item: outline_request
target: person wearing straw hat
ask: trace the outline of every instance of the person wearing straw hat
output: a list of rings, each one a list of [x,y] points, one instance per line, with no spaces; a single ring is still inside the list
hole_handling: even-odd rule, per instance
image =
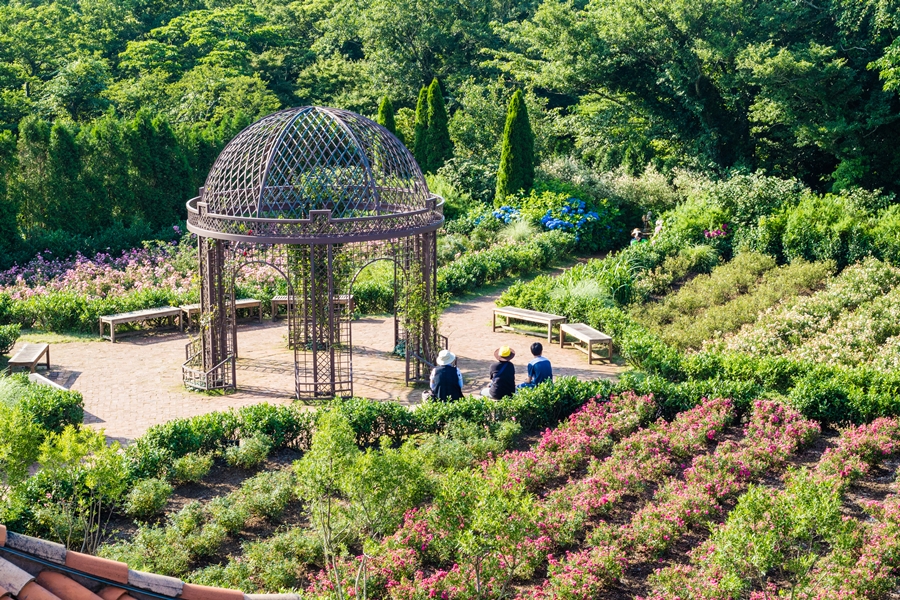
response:
[[[494,356],[498,361],[492,364],[490,370],[490,375],[491,381],[490,385],[482,390],[482,396],[498,400],[506,396],[513,395],[516,389],[515,382],[515,368],[511,361],[515,356],[515,351],[508,346],[503,346],[494,351]]]
[[[463,376],[456,365],[457,357],[447,349],[440,351],[436,359],[436,366],[431,370],[430,379],[431,396],[432,400],[447,401],[462,399]]]

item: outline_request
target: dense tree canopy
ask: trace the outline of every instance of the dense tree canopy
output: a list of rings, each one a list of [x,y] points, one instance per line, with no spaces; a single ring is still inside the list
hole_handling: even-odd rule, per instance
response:
[[[635,174],[651,164],[664,174],[681,165],[719,175],[735,170],[795,178],[820,192],[855,187],[900,191],[900,97],[900,7],[895,0],[756,1],[707,0],[187,0],[0,0],[0,132],[10,132],[0,139],[0,230],[7,230],[14,212],[21,237],[36,229],[63,228],[81,236],[106,222],[162,227],[183,216],[183,202],[200,184],[219,149],[241,127],[281,107],[308,104],[339,106],[375,117],[381,97],[390,94],[398,127],[412,147],[421,142],[422,124],[414,118],[421,90],[438,78],[446,108],[456,182],[474,180],[483,172],[496,172],[506,108],[513,90],[523,89],[540,162],[556,154],[569,155],[598,169],[625,168]],[[451,154],[443,139],[440,163]]]

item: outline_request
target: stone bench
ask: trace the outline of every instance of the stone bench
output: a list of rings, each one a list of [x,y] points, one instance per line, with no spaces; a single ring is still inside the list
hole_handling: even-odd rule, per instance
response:
[[[235,300],[235,311],[243,309],[251,310],[256,307],[258,314],[258,321],[262,322],[261,305],[261,301],[254,299],[246,298]],[[195,304],[182,305],[181,309],[185,318],[185,325],[190,328],[193,316],[201,313],[201,304],[197,303]]]
[[[275,320],[279,315],[279,307],[283,306],[287,309],[289,301],[289,297],[286,295],[277,295],[272,298],[271,303],[272,319]],[[336,295],[333,299],[334,304],[347,307],[347,310],[352,314],[355,307],[353,295]],[[291,309],[295,306],[295,301],[293,297],[290,300]]]
[[[105,315],[100,317],[100,334],[101,338],[108,339],[113,343],[115,342],[115,329],[117,325],[129,323],[138,323],[150,320],[164,318],[177,318],[179,329],[183,331],[182,311],[182,307],[174,307],[167,306],[163,307],[147,309],[111,315]],[[104,332],[105,326],[109,326],[110,334],[109,338],[104,337]]]
[[[27,343],[8,361],[8,366],[10,373],[14,372],[18,368],[27,369],[30,373],[34,373],[38,364],[41,362],[41,358],[45,357],[48,372],[50,368],[49,344],[45,343]]]
[[[554,326],[564,324],[567,319],[563,316],[550,314],[532,310],[513,307],[498,307],[493,309],[492,331],[496,332],[498,328],[511,331],[516,331],[522,333],[530,333],[515,329],[509,325],[510,319],[547,325],[547,337],[548,343],[552,343],[552,331]],[[506,324],[497,324],[497,316],[506,318]]]
[[[566,348],[566,337],[568,334],[584,344],[584,348],[576,343],[569,343],[569,346],[576,348],[587,354],[589,358],[589,364],[593,364],[594,356],[594,344],[605,344],[607,352],[607,360],[611,362],[613,350],[613,343],[611,337],[583,323],[573,323],[560,325],[560,348]]]

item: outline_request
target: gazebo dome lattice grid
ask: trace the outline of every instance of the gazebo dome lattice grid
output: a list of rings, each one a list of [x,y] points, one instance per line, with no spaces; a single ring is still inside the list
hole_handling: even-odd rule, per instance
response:
[[[377,123],[349,111],[320,107],[303,107],[284,110],[265,117],[240,132],[218,156],[198,197],[188,201],[188,229],[197,235],[201,284],[201,335],[188,346],[183,376],[186,387],[203,390],[236,388],[237,344],[235,317],[235,283],[245,265],[259,263],[270,265],[284,279],[287,291],[288,344],[294,351],[294,370],[297,398],[312,399],[353,395],[351,319],[353,286],[362,268],[378,260],[392,261],[394,272],[394,345],[405,349],[407,383],[424,380],[440,346],[446,343],[436,328],[436,231],[443,224],[442,199],[430,193],[415,159],[396,137]]]

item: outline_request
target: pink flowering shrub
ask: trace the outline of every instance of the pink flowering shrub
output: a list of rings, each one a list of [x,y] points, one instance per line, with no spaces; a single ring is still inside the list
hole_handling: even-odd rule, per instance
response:
[[[843,430],[835,447],[825,451],[814,468],[801,470],[788,476],[785,489],[774,493],[765,487],[751,487],[709,540],[692,553],[691,564],[659,569],[651,579],[654,589],[653,600],[688,600],[738,598],[750,593],[761,600],[777,596],[768,577],[773,572],[783,572],[780,578],[791,582],[793,597],[810,599],[875,598],[896,586],[895,569],[900,567],[900,543],[896,542],[900,527],[900,509],[894,496],[883,502],[868,505],[870,512],[880,518],[875,524],[859,523],[841,513],[841,491],[887,455],[895,453],[900,436],[900,420],[880,418],[873,423]]]
[[[593,398],[561,425],[554,429],[546,429],[534,450],[506,453],[503,458],[509,466],[509,475],[512,481],[524,483],[529,489],[536,489],[554,477],[568,474],[583,466],[593,457],[599,457],[610,449],[616,441],[633,432],[641,425],[645,425],[657,408],[652,396],[639,396],[631,392],[627,392],[603,402],[600,397]]]

